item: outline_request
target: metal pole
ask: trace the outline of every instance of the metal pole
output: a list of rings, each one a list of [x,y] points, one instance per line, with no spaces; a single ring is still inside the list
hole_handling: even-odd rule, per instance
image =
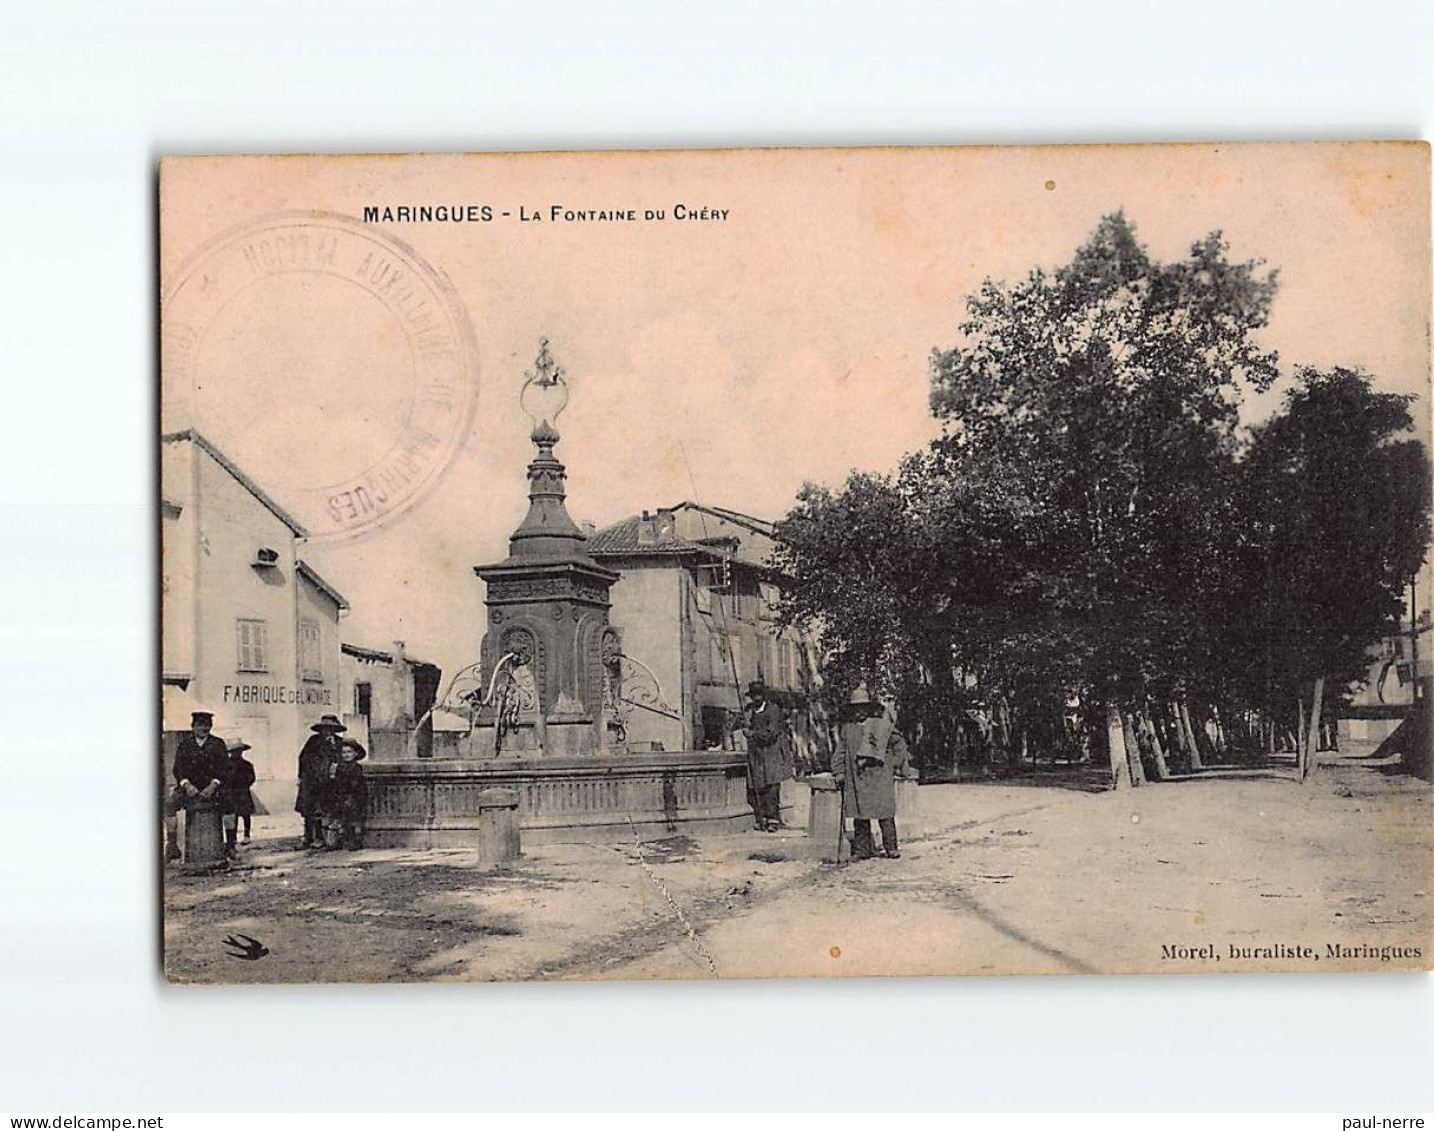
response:
[[[1417,710],[1420,698],[1418,649],[1417,573],[1411,576],[1410,587],[1410,631],[1411,647],[1412,703]]]

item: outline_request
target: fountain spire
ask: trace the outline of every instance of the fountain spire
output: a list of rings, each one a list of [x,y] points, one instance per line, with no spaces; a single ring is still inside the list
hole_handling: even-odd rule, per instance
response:
[[[519,398],[532,423],[530,439],[537,450],[527,468],[529,504],[526,515],[510,537],[509,556],[502,562],[474,567],[486,587],[487,626],[479,649],[484,681],[506,678],[512,683],[493,705],[485,705],[477,717],[471,747],[480,758],[525,751],[543,756],[590,754],[609,745],[609,711],[604,704],[605,657],[617,648],[618,630],[609,623],[610,590],[620,574],[596,563],[585,552],[586,538],[565,509],[565,467],[553,453],[560,436],[555,425],[570,398],[565,376],[543,338],[533,370],[527,373]]]
[[[529,508],[526,516],[510,537],[510,560],[575,561],[596,566],[582,550],[585,537],[566,510],[565,467],[554,455],[554,448],[560,437],[556,427],[557,418],[566,407],[570,396],[563,369],[552,357],[548,340],[545,336],[540,343],[533,371],[528,372],[520,394],[520,402],[532,422],[531,440],[538,452],[528,466]]]

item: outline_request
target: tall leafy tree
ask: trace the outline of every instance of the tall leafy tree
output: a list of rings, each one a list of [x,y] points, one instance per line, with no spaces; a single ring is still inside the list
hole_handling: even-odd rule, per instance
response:
[[[1410,397],[1376,391],[1369,376],[1359,370],[1302,368],[1281,412],[1258,429],[1242,470],[1249,529],[1253,532],[1264,584],[1250,583],[1272,687],[1283,701],[1309,705],[1299,731],[1305,738],[1298,757],[1302,776],[1308,778],[1315,767],[1322,704],[1328,687],[1342,689],[1363,676],[1370,646],[1398,631],[1404,592],[1423,561],[1430,537],[1430,486],[1428,463],[1422,444],[1411,438]]]
[[[989,563],[1003,555],[990,545],[989,517],[1000,493],[979,497],[970,483],[960,495],[973,505],[963,508],[943,486],[933,492],[932,457],[922,454],[909,457],[895,477],[854,473],[839,492],[809,484],[777,529],[778,545],[774,563],[793,580],[781,614],[787,621],[819,625],[830,696],[837,701],[860,680],[874,693],[895,697],[915,738],[916,754],[928,766],[953,760],[965,712],[974,702],[955,672],[960,658],[953,637],[993,588]],[[1016,527],[1002,521],[995,529],[1001,538]]]
[[[1266,389],[1277,375],[1277,359],[1254,336],[1267,320],[1277,278],[1258,261],[1233,262],[1219,232],[1196,242],[1184,259],[1164,264],[1151,257],[1122,213],[1106,216],[1070,263],[1050,273],[1038,268],[1014,285],[988,281],[968,300],[961,345],[932,354],[932,411],[949,426],[949,444],[958,449],[1019,452],[1019,470],[1042,495],[1041,557],[1050,580],[1043,614],[1083,659],[1087,694],[1105,703],[1113,775],[1117,785],[1133,784],[1140,772],[1124,741],[1119,704],[1142,701],[1154,685],[1185,696],[1200,635],[1190,580],[1214,523],[1208,507],[1212,480],[1223,478],[1234,456],[1242,389]]]
[[[1142,753],[1163,774],[1165,747],[1183,751],[1195,768],[1212,750],[1206,724],[1280,714],[1280,703],[1304,703],[1302,772],[1311,768],[1324,688],[1343,689],[1362,674],[1365,649],[1393,628],[1405,586],[1423,560],[1429,537],[1429,472],[1425,452],[1409,435],[1408,399],[1375,392],[1367,375],[1347,369],[1301,370],[1281,412],[1245,439],[1237,412],[1245,389],[1267,390],[1277,376],[1277,357],[1257,341],[1276,291],[1277,277],[1259,261],[1233,262],[1219,232],[1194,243],[1185,257],[1166,264],[1151,258],[1122,214],[1106,216],[1068,264],[1009,284],[989,280],[968,300],[959,345],[932,352],[931,411],[945,424],[944,435],[890,476],[856,474],[839,490],[809,485],[780,526],[777,564],[794,579],[783,615],[820,626],[834,692],[865,679],[907,701],[929,749],[955,746],[954,719],[978,705],[1010,756],[1021,733],[1057,742],[1074,696],[1088,721],[1104,729],[1116,787],[1143,781]]]

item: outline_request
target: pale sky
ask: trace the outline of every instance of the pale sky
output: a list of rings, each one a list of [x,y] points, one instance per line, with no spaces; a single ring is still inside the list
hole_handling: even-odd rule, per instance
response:
[[[572,402],[559,422],[572,516],[602,523],[691,497],[773,519],[786,512],[804,479],[837,484],[854,468],[884,471],[936,433],[927,411],[927,355],[956,341],[965,297],[987,276],[1006,280],[1066,262],[1103,214],[1123,207],[1156,258],[1177,258],[1210,229],[1223,229],[1235,258],[1261,257],[1280,270],[1281,285],[1263,342],[1279,350],[1286,373],[1297,363],[1363,365],[1384,389],[1421,395],[1416,411],[1428,441],[1430,296],[1427,146],[1356,144],[735,151],[384,158],[184,159],[164,166],[161,221],[163,278],[217,232],[281,210],[318,209],[358,217],[366,205],[489,204],[514,216],[489,223],[380,224],[449,278],[473,325],[480,357],[480,391],[470,439],[423,501],[371,536],[304,547],[302,553],[352,601],[344,638],[380,648],[396,637],[449,674],[475,659],[483,622],[482,587],[471,566],[505,557],[507,536],[524,515],[529,424],[516,398],[543,334],[568,375]],[[406,355],[388,339],[348,334],[343,294],[297,288],[237,306],[204,360],[210,382],[227,386],[196,406],[201,428],[256,480],[296,511],[328,466],[364,459],[401,407]],[[550,206],[667,209],[666,222],[626,224],[519,223],[518,208],[546,213]],[[278,340],[323,362],[297,374],[267,360]],[[165,387],[164,428],[192,422],[188,391]],[[676,204],[727,210],[724,221],[673,221]]]

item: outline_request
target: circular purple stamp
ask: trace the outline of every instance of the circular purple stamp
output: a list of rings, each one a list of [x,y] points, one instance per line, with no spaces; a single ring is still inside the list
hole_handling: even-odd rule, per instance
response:
[[[160,302],[165,431],[194,426],[296,517],[314,540],[352,538],[381,528],[422,500],[449,467],[470,434],[479,386],[478,354],[471,321],[448,278],[400,240],[350,217],[325,212],[286,212],[247,222],[213,237],[187,258],[163,288]]]

